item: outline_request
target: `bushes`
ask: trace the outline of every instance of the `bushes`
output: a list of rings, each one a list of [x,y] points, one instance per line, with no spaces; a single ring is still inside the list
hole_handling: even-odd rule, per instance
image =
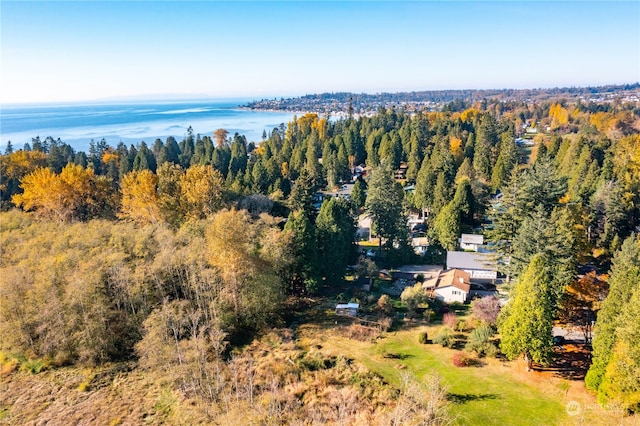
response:
[[[498,352],[496,346],[491,341],[491,339],[495,333],[492,327],[487,325],[483,325],[471,331],[468,341],[466,345],[466,349],[476,352],[480,356],[486,355],[487,356],[495,357]]]
[[[477,365],[477,360],[465,352],[456,352],[452,357],[452,362],[454,366],[459,367],[465,367]]]
[[[428,334],[426,331],[424,332],[419,333],[418,338],[419,343],[423,344],[427,344],[428,342]]]
[[[452,330],[456,327],[457,318],[455,313],[451,312],[448,312],[443,315],[442,323],[446,326]]]
[[[438,334],[434,337],[433,342],[442,346],[451,348],[454,344],[455,340],[452,330],[448,328],[442,328]]]
[[[468,327],[467,328],[467,324],[466,320],[461,318],[462,319],[458,319],[455,324],[455,331],[462,332],[466,331]]]
[[[471,305],[473,317],[478,320],[492,325],[496,324],[497,319],[500,312],[500,308],[499,299],[495,296],[488,297],[484,297],[479,299],[474,299]]]

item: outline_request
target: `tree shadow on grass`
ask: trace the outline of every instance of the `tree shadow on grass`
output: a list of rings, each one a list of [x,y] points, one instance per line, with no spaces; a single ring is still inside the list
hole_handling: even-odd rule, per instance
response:
[[[480,394],[468,393],[464,394],[452,393],[447,393],[447,399],[451,402],[455,404],[463,404],[468,402],[475,401],[493,400],[499,398],[499,394]]]
[[[551,364],[547,366],[537,366],[534,370],[545,372],[551,372],[556,376],[568,380],[583,380],[589,367],[591,362],[590,357],[590,351],[583,343],[567,342],[565,344],[554,348],[554,355]]]
[[[414,356],[410,354],[400,353],[387,352],[383,354],[383,358],[392,359],[398,359],[402,360],[413,357]]]

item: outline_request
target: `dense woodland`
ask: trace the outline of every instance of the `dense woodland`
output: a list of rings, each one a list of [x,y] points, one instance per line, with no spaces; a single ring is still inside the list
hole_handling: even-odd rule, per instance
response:
[[[347,266],[359,263],[363,275],[372,276],[355,245],[355,218],[363,211],[370,213],[380,244],[379,268],[415,262],[442,263],[444,249],[455,249],[460,232],[484,231],[504,275],[512,282],[510,301],[498,319],[502,353],[511,359],[523,355],[532,362],[544,363],[552,353],[551,328],[555,319],[583,326],[585,311],[597,316],[593,345],[593,365],[585,382],[604,401],[617,401],[633,412],[639,410],[640,338],[640,240],[636,235],[640,221],[640,107],[626,103],[587,104],[557,101],[533,104],[484,100],[467,106],[454,102],[441,111],[415,113],[399,109],[381,109],[373,116],[330,121],[311,112],[275,129],[256,144],[220,129],[210,137],[190,134],[180,142],[171,137],[148,144],[108,146],[104,141],[92,143],[88,153],[78,152],[61,140],[36,138],[19,150],[9,146],[0,159],[2,214],[0,221],[2,252],[0,267],[0,339],[3,351],[41,360],[53,366],[72,364],[94,365],[111,361],[136,360],[142,368],[166,372],[182,392],[223,405],[233,383],[233,351],[264,330],[287,324],[295,307],[305,296],[348,291]],[[406,219],[410,212],[427,215],[430,250],[423,259],[412,253]],[[350,200],[331,198],[316,208],[316,193],[352,180],[355,167],[366,164],[366,174],[357,178]],[[256,390],[264,393],[282,384],[264,378]],[[530,138],[533,148],[518,146],[516,137]],[[401,180],[393,178],[399,168],[407,169]],[[278,392],[282,408],[292,402]]]

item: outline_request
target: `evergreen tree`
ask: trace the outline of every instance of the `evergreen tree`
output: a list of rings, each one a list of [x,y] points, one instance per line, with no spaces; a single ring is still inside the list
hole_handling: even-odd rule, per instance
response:
[[[638,292],[640,287],[640,242],[637,236],[633,235],[624,241],[620,250],[615,253],[609,281],[609,292],[601,306],[594,329],[592,363],[585,378],[586,385],[589,389],[597,390],[605,396],[606,389],[601,389],[603,379],[612,359],[612,355],[617,342],[619,341],[618,330],[622,324],[621,315],[630,308],[629,304],[633,294]],[[626,342],[637,348],[638,341],[633,342]]]
[[[306,292],[313,294],[319,290],[320,286],[317,269],[317,251],[315,229],[313,225],[303,210],[298,210],[290,213],[285,226],[284,231],[290,235],[292,258],[289,281],[292,286],[290,290],[294,293]]]
[[[616,342],[612,349],[611,358],[606,368],[602,383],[599,389],[599,398],[600,402],[614,401],[621,404],[624,409],[635,414],[640,413],[640,323],[640,287],[637,287],[629,301],[625,310],[620,312],[616,334]]]
[[[290,195],[289,204],[292,211],[297,211],[301,210],[304,211],[307,217],[312,220],[315,216],[316,212],[314,206],[314,200],[318,186],[316,182],[306,169],[304,169],[299,177],[296,179]]]
[[[354,185],[351,193],[350,200],[355,211],[357,211],[362,208],[365,204],[366,198],[365,189],[366,191],[366,184],[363,179],[359,177],[356,181]]]
[[[549,361],[552,353],[552,330],[557,302],[554,296],[552,271],[548,266],[548,260],[543,254],[537,254],[531,260],[525,272],[518,280],[511,292],[509,303],[504,308],[500,314],[498,321],[498,330],[501,336],[501,350],[510,360],[523,355],[527,364],[527,371],[531,370],[533,362],[545,364]]]
[[[492,172],[491,184],[494,191],[503,187],[507,182],[512,170],[515,166],[517,162],[517,149],[513,135],[504,132],[501,137],[500,153]]]
[[[233,179],[239,175],[243,175],[247,166],[247,159],[246,140],[238,135],[238,133],[235,133],[233,143],[232,141],[231,148],[230,159],[228,177]]]
[[[253,164],[252,173],[253,189],[259,193],[266,194],[270,183],[266,170],[264,166],[260,157],[259,156],[255,163]]]
[[[379,239],[379,252],[382,248],[382,239],[385,239],[389,245],[394,241],[400,239],[407,233],[406,220],[403,205],[404,191],[393,179],[389,167],[381,166],[372,170],[368,186],[367,198],[365,204],[365,208],[372,218],[374,230]]]
[[[173,136],[169,136],[166,140],[165,144],[163,148],[163,162],[169,162],[175,164],[180,164],[180,160],[181,154],[180,148],[177,142]],[[157,164],[161,164],[159,160]]]
[[[435,218],[431,231],[432,238],[437,240],[444,249],[451,250],[455,250],[457,245],[459,234],[460,236],[460,208],[453,200],[445,205],[440,211]]]
[[[231,157],[231,153],[230,149],[228,145],[222,145],[224,146],[215,148],[212,154],[212,158],[211,162],[213,167],[221,173],[226,180],[226,178],[229,171],[229,166]]]
[[[349,261],[355,234],[355,225],[351,217],[348,203],[343,198],[331,198],[323,203],[316,221],[316,227],[318,258],[321,260],[319,264],[319,272],[326,280],[328,284],[334,286],[341,283]]]
[[[524,212],[532,212],[538,205],[542,205],[544,210],[549,214],[566,193],[567,189],[566,179],[558,176],[556,169],[552,161],[548,156],[544,156],[537,161],[531,169],[527,169],[522,178],[522,183],[518,189],[518,202],[520,210]]]

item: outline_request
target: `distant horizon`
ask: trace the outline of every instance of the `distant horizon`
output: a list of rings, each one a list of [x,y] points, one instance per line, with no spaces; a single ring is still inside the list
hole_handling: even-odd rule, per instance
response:
[[[202,94],[145,94],[116,97],[111,97],[92,99],[83,99],[64,101],[47,101],[0,103],[0,108],[9,107],[47,106],[58,105],[80,106],[101,105],[119,103],[125,104],[148,103],[211,102],[238,102],[245,103],[267,99],[290,99],[327,93],[348,93],[369,95],[384,94],[392,94],[420,92],[455,91],[481,91],[534,90],[566,89],[591,88],[632,85],[640,84],[640,80],[632,82],[612,83],[581,85],[552,86],[544,87],[526,87],[460,88],[416,89],[412,90],[390,91],[362,91],[340,90],[313,92],[307,92],[303,94],[293,95],[234,96],[222,96],[218,97]]]
[[[289,97],[328,92],[391,93],[431,90],[478,90],[600,86],[617,82],[640,81],[640,2],[620,1],[369,1],[245,1],[239,2],[193,1],[132,2],[126,1],[3,1],[0,17],[0,74],[0,105],[117,101],[121,99],[191,98],[202,97],[215,99]]]

